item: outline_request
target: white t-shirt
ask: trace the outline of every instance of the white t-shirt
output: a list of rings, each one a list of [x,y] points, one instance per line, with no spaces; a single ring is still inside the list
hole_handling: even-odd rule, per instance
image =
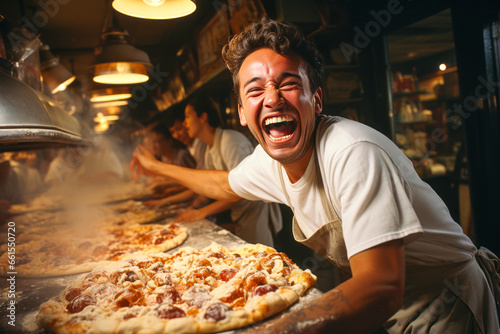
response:
[[[208,169],[223,170],[229,171],[238,165],[241,161],[252,153],[254,148],[249,140],[242,133],[235,130],[216,128],[214,139],[214,145],[211,147],[207,147],[205,153],[205,166]]]
[[[321,138],[317,138],[315,148],[327,194],[337,214],[341,220],[348,257],[390,240],[404,238],[407,261],[419,264],[437,264],[450,261],[457,262],[470,259],[475,247],[459,226],[451,217],[444,203],[428,184],[422,181],[416,173],[411,163],[390,139],[370,127],[354,121],[336,117],[337,121],[329,127]],[[249,199],[259,199],[288,204],[279,180],[278,163],[268,156],[259,144],[252,155],[229,173],[229,181],[233,190],[242,197]],[[282,168],[285,186],[301,229],[306,237],[310,236],[328,221],[322,206],[320,196],[314,181],[316,176],[314,158],[311,159],[303,177],[292,185]]]
[[[207,145],[201,140],[197,138],[196,137],[193,141],[192,145],[187,148],[190,154],[192,155],[196,162],[196,169],[205,169],[204,159],[205,157],[205,153]]]

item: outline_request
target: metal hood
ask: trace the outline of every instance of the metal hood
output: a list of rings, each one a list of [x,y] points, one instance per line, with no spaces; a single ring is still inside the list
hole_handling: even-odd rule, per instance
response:
[[[83,124],[60,108],[51,100],[43,94],[33,89],[23,82],[0,70],[0,152],[24,150],[39,148],[87,145],[91,142],[86,138]]]

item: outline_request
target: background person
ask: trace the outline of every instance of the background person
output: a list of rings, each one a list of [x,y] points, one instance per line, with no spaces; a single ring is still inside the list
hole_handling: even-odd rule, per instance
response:
[[[195,169],[204,169],[204,157],[206,148],[206,144],[197,138],[190,138],[186,128],[183,123],[184,121],[184,109],[176,108],[165,118],[165,124],[174,139],[182,143],[187,149],[196,162]],[[185,188],[183,191],[166,196],[160,199],[156,199],[144,202],[145,205],[151,207],[157,206],[158,207],[168,205],[189,203],[188,208],[194,209],[199,208],[205,205],[210,201],[207,198],[200,196],[191,190]]]

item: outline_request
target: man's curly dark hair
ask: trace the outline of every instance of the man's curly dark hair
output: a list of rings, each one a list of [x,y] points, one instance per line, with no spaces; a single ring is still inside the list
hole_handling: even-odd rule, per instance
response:
[[[307,71],[312,92],[322,85],[323,77],[323,57],[313,42],[305,37],[298,27],[290,23],[263,18],[260,22],[251,24],[242,32],[234,36],[227,45],[225,45],[222,51],[222,57],[226,64],[232,75],[234,91],[240,103],[238,73],[243,62],[247,56],[259,49],[268,48],[282,55],[296,54],[304,59],[307,64]]]

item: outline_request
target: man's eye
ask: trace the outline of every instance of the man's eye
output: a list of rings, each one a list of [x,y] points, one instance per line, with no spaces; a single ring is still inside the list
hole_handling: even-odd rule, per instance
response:
[[[263,91],[261,88],[257,88],[258,87],[254,88],[250,88],[247,92],[247,95],[251,95],[253,96],[258,94]]]
[[[288,90],[297,89],[299,86],[299,84],[295,82],[289,82],[281,85],[280,88],[282,90]]]

